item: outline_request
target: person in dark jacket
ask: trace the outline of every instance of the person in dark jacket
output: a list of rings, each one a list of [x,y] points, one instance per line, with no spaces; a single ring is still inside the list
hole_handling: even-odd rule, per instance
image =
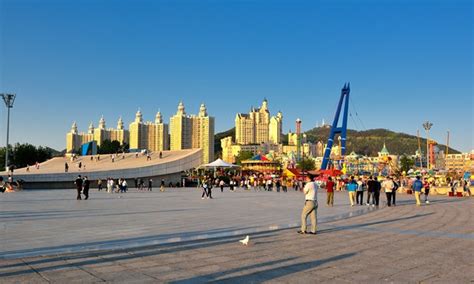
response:
[[[374,177],[375,185],[374,194],[375,202],[375,206],[378,207],[379,205],[380,194],[381,188],[381,184],[376,177],[375,179]]]
[[[81,196],[83,181],[80,174],[79,176],[78,174],[78,176],[75,181],[75,183],[77,191],[77,200],[81,200],[82,199]]]
[[[371,197],[372,195],[372,206],[379,206],[379,201],[381,186],[380,182],[375,178],[371,176],[370,175],[369,180],[367,183],[368,189],[368,194],[367,205],[371,204],[369,202],[370,195]]]
[[[89,198],[89,194],[90,182],[87,177],[87,176],[84,177],[83,186],[83,193],[85,197],[85,201],[86,200]]]

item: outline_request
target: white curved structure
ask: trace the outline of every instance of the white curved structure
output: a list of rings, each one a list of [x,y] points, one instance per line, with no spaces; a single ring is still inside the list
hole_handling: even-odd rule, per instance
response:
[[[87,176],[89,180],[93,181],[110,177],[115,179],[120,178],[130,179],[141,178],[165,178],[167,183],[180,181],[181,172],[197,167],[201,164],[202,154],[202,149],[188,149],[190,150],[168,151],[162,151],[162,158],[159,157],[159,153],[151,153],[149,160],[146,155],[140,153],[137,158],[136,153],[122,154],[113,156],[109,155],[100,155],[100,160],[97,160],[97,156],[82,156],[73,161],[69,158],[59,157],[51,159],[40,164],[38,170],[34,165],[29,167],[29,171],[25,168],[18,169],[14,171],[14,180],[25,180],[24,188],[69,188],[73,186],[73,182],[77,175]],[[68,172],[65,172],[65,162],[69,167]],[[0,176],[7,176],[6,172],[1,172]],[[81,168],[78,167],[80,162]]]

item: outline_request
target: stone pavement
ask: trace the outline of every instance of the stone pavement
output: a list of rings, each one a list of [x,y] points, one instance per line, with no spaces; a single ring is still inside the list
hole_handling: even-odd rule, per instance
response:
[[[79,201],[75,200],[75,190],[26,191],[0,195],[0,230],[2,237],[0,241],[0,259],[81,251],[88,251],[170,243],[172,242],[247,234],[297,226],[304,198],[301,193],[292,191],[287,193],[245,191],[240,189],[231,193],[227,188],[223,193],[213,188],[213,200],[201,200],[201,189],[191,188],[174,188],[161,193],[156,189],[151,192],[138,192],[133,189],[125,194],[109,194],[103,191],[91,190],[91,199]],[[342,192],[335,197],[336,203],[333,208],[321,207],[319,221],[323,222],[369,212],[369,208],[350,208],[347,196]],[[325,193],[321,193],[320,198],[325,199]]]
[[[321,222],[318,235],[297,235],[296,229],[262,230],[250,233],[251,245],[244,246],[237,242],[244,234],[216,236],[172,243],[157,244],[98,250],[88,249],[65,253],[52,251],[41,256],[28,256],[27,252],[15,258],[2,248],[3,259],[0,258],[0,283],[64,283],[83,282],[157,283],[161,282],[190,283],[217,282],[242,283],[279,282],[283,283],[318,282],[341,283],[414,283],[424,282],[441,283],[468,283],[474,281],[474,198],[460,198],[433,197],[430,205],[415,207],[411,196],[399,195],[398,206],[367,211],[367,206],[357,206],[353,208],[343,204],[330,208],[320,205],[320,213],[327,217],[357,212],[352,218],[343,217]],[[206,231],[206,224],[219,223],[221,218],[229,214],[226,207],[240,207],[240,214],[232,215],[237,221],[234,230],[239,231],[244,226],[251,227],[256,222],[263,225],[267,220],[266,215],[276,216],[268,224],[288,213],[289,206],[296,206],[295,215],[301,210],[301,195],[294,193],[283,194],[250,192],[228,193],[215,192],[216,200],[195,200],[196,208],[203,206],[215,217],[200,221],[201,230]],[[146,206],[140,210],[134,209],[139,223],[151,214]],[[183,212],[177,214],[182,226],[187,226],[196,220],[191,216],[183,217]],[[75,218],[57,219],[58,215],[45,215],[43,219],[53,217],[65,226]],[[197,194],[192,193],[170,192],[166,194],[182,197]],[[5,197],[1,195],[0,212],[4,213]],[[197,209],[187,215],[207,216]],[[86,223],[91,220],[87,214],[77,219]],[[341,202],[347,199],[345,194],[337,194],[336,198]],[[112,221],[103,211],[97,218]],[[27,203],[23,209],[33,206],[30,211],[35,213],[34,203]],[[256,207],[263,207],[263,211],[254,211]],[[148,204],[145,200],[139,199],[138,203]],[[161,196],[166,203],[174,203]],[[104,225],[107,230],[114,226]],[[229,209],[232,214],[239,211]],[[100,203],[111,202],[106,199]],[[256,203],[250,201],[261,199]]]

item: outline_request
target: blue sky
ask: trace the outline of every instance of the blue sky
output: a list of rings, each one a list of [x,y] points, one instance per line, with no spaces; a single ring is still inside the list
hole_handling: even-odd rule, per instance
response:
[[[146,120],[152,120],[159,109],[168,121],[182,99],[188,113],[197,113],[201,102],[207,105],[209,113],[216,117],[216,132],[232,128],[236,112],[248,112],[251,106],[258,106],[266,96],[272,114],[282,110],[284,117],[284,132],[293,129],[296,118],[303,119],[303,129],[313,128],[321,118],[331,122],[343,82],[351,81],[352,112],[362,119],[349,120],[349,127],[357,130],[384,128],[416,135],[425,120],[433,121],[432,136],[441,143],[445,142],[447,129],[451,130],[451,145],[464,152],[473,149],[473,1],[182,1],[47,1],[0,0],[0,92],[18,93],[12,115],[11,142],[27,142],[37,145],[46,145],[60,150],[65,148],[65,135],[74,120],[84,132],[91,120],[96,125],[103,114],[109,126],[114,126],[121,115],[128,126],[139,107]],[[0,120],[0,145],[5,145],[6,111],[2,106]]]

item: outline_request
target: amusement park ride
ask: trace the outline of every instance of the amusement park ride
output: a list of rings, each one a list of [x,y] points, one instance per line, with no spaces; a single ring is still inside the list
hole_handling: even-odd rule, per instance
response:
[[[350,83],[346,83],[342,89],[340,98],[331,129],[327,144],[325,150],[321,167],[321,170],[325,170],[329,167],[331,150],[334,142],[335,135],[340,133],[340,147],[341,155],[340,160],[343,161],[346,150],[347,124],[349,105]],[[343,104],[344,102],[344,106],[342,120],[342,126],[338,127],[339,120]]]
[[[342,89],[339,101],[324,154],[322,163],[321,170],[335,169],[335,164],[338,163],[338,169],[345,171],[347,166],[351,171],[360,172],[360,164],[372,164],[373,171],[377,170],[379,173],[391,174],[399,171],[397,164],[392,160],[390,156],[384,156],[380,157],[377,164],[372,163],[372,162],[362,158],[354,161],[345,161],[347,157],[345,157],[346,152],[347,130],[347,124],[349,109],[350,83],[346,83]],[[338,141],[339,139],[340,155],[334,156],[332,162],[330,158],[333,145],[336,134],[339,134]],[[342,126],[338,126],[341,115],[341,111],[343,111],[342,116]]]

